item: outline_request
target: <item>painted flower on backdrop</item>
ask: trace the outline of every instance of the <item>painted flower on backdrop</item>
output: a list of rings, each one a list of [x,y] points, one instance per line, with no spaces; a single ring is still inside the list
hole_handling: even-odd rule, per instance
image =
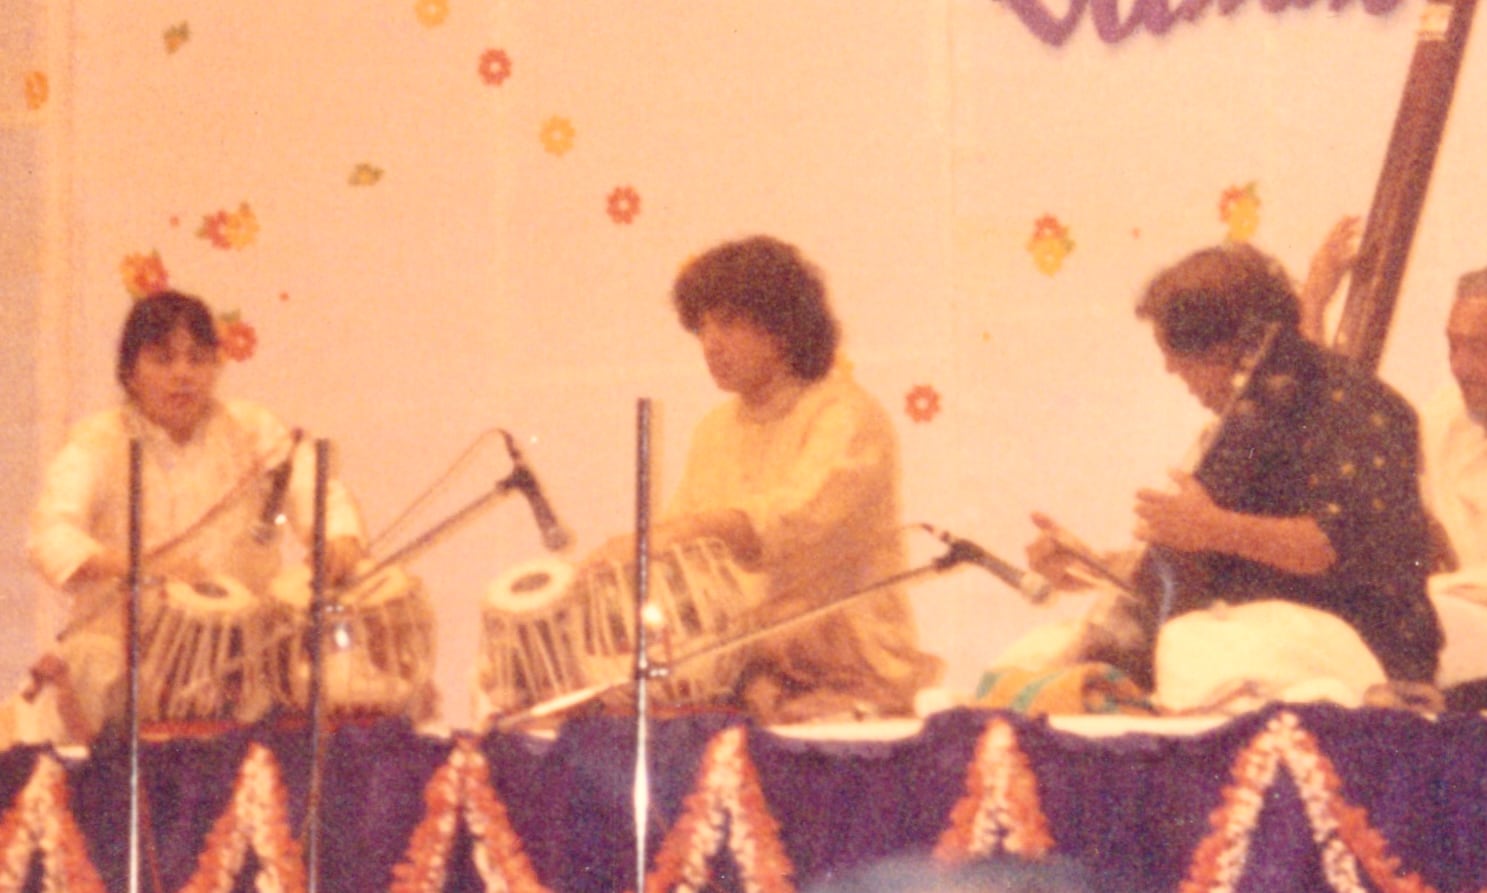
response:
[[[1228,227],[1227,239],[1232,242],[1247,242],[1254,234],[1260,222],[1259,209],[1261,204],[1255,181],[1242,186],[1231,186],[1223,192],[1219,205],[1219,217]]]
[[[939,414],[941,407],[939,394],[933,386],[922,384],[913,387],[907,394],[905,400],[905,410],[910,419],[917,423],[926,423],[931,421]]]
[[[639,213],[641,200],[640,196],[634,188],[629,186],[620,186],[611,191],[607,198],[607,212],[610,218],[617,224],[630,224]]]
[[[544,122],[540,135],[540,139],[546,152],[560,157],[572,149],[576,138],[576,132],[574,127],[568,119],[560,116],[552,116]]]
[[[39,71],[32,71],[25,76],[24,89],[26,104],[28,109],[34,111],[40,110],[47,102],[49,97],[49,80],[45,72]]]
[[[384,173],[382,169],[366,162],[356,164],[349,176],[348,183],[354,187],[365,187],[374,185],[379,182]]]
[[[188,22],[182,22],[168,28],[163,35],[164,46],[167,54],[173,54],[189,41],[191,35]]]
[[[1059,271],[1065,259],[1075,248],[1075,244],[1069,234],[1068,228],[1054,215],[1045,214],[1035,222],[1034,231],[1026,246],[1037,268],[1046,275],[1052,276]]]
[[[493,48],[485,50],[481,55],[479,62],[479,75],[486,84],[492,86],[499,86],[510,77],[512,70],[512,62],[508,54],[502,49]]]
[[[119,267],[124,287],[130,296],[137,299],[167,288],[169,284],[169,276],[158,250],[145,254],[138,253],[126,255]]]
[[[237,362],[242,362],[251,358],[256,351],[257,341],[256,330],[242,319],[240,311],[234,310],[229,312],[218,314],[215,321],[221,352],[227,358]]]
[[[243,201],[236,212],[222,210],[205,217],[196,234],[209,242],[216,248],[223,250],[242,250],[255,242],[259,229],[259,225],[253,210],[247,203]]]
[[[415,14],[420,22],[426,27],[435,27],[443,24],[449,15],[450,9],[448,0],[416,0],[414,7]]]

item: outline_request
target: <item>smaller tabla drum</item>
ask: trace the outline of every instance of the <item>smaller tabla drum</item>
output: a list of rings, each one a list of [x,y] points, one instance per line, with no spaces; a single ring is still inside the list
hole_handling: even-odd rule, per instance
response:
[[[273,703],[265,660],[270,641],[270,616],[265,603],[237,582],[222,577],[190,583],[172,579],[150,586],[141,596],[139,716],[145,722],[186,721],[251,721],[260,717]]]
[[[483,702],[477,706],[477,713],[502,714],[531,708],[599,682],[580,649],[581,631],[581,608],[569,591],[574,572],[570,566],[557,560],[537,560],[516,566],[489,585],[482,606],[481,656],[477,680]]]
[[[659,704],[673,706],[705,703],[730,694],[743,667],[745,652],[722,647],[747,631],[746,617],[760,604],[762,589],[758,576],[743,572],[734,562],[727,547],[718,539],[704,538],[681,543],[651,558],[648,564],[646,622],[650,663],[660,670],[659,684],[652,687]],[[573,590],[583,609],[582,652],[606,676],[632,672],[636,647],[635,614],[637,579],[634,561],[595,566],[575,580]]]
[[[420,579],[395,566],[386,566],[354,582],[350,587],[327,594],[322,617],[322,702],[332,714],[424,717],[433,707],[434,615]],[[278,641],[269,664],[276,701],[294,711],[309,709],[312,667],[311,594],[308,570],[298,568],[279,577],[271,588]]]

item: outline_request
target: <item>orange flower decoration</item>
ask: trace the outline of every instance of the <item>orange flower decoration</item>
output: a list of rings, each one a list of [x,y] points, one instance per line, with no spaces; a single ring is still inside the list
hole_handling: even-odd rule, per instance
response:
[[[479,73],[482,80],[487,84],[493,86],[498,86],[508,79],[512,72],[512,62],[509,56],[503,49],[488,49],[481,55],[479,65]]]
[[[1249,240],[1257,229],[1260,221],[1259,216],[1260,201],[1256,184],[1251,182],[1242,187],[1231,186],[1222,193],[1219,205],[1219,217],[1229,226],[1228,239],[1235,242],[1244,242]]]
[[[221,354],[234,361],[242,362],[251,358],[256,351],[257,341],[256,331],[252,326],[244,322],[236,312],[219,317],[216,322]]]
[[[928,385],[916,385],[906,394],[905,405],[906,413],[915,423],[925,423],[933,420],[940,412],[940,396],[934,387]]]
[[[607,213],[616,224],[630,224],[640,211],[640,197],[636,190],[628,185],[615,188],[607,197]]]
[[[204,218],[196,234],[209,242],[215,247],[224,250],[243,249],[255,242],[259,229],[259,224],[251,207],[244,201],[236,212],[219,211]]]
[[[158,251],[152,251],[149,255],[133,254],[126,256],[120,265],[120,271],[125,289],[133,298],[138,299],[167,288],[169,281],[168,274]]]

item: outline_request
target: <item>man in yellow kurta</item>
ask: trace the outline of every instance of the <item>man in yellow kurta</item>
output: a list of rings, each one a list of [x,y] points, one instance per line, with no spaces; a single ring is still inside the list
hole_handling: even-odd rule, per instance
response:
[[[709,413],[695,430],[680,487],[652,535],[652,548],[709,536],[723,541],[741,566],[764,574],[767,589],[763,606],[747,620],[755,628],[771,625],[811,608],[873,587],[905,568],[899,513],[899,469],[895,433],[883,408],[836,362],[838,332],[820,276],[793,246],[762,236],[722,244],[689,263],[674,285],[673,300],[683,327],[697,336],[714,383],[735,396]],[[937,680],[941,662],[918,649],[910,605],[901,589],[885,588],[814,620],[792,625],[751,645],[734,693],[742,707],[766,723],[910,714],[916,690]]]

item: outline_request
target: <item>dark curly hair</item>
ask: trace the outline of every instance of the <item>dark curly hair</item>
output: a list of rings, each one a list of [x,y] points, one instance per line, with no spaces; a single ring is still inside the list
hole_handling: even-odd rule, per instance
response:
[[[115,377],[121,385],[127,386],[127,380],[132,375],[140,353],[147,346],[163,343],[177,327],[184,325],[197,343],[203,346],[217,348],[219,340],[214,318],[208,306],[198,297],[174,291],[161,291],[138,299],[134,304],[123,326],[119,342]]]
[[[827,303],[824,284],[818,270],[791,244],[763,235],[720,244],[688,263],[674,283],[672,300],[683,328],[696,335],[705,316],[710,313],[747,320],[776,338],[793,373],[806,381],[820,380],[832,366],[839,341],[839,327]]]
[[[1253,330],[1273,322],[1294,330],[1299,325],[1300,305],[1287,274],[1277,262],[1246,243],[1222,245],[1197,251],[1158,274],[1148,285],[1136,309],[1137,318],[1152,320],[1162,343],[1179,355],[1199,355],[1218,345],[1245,341]]]

